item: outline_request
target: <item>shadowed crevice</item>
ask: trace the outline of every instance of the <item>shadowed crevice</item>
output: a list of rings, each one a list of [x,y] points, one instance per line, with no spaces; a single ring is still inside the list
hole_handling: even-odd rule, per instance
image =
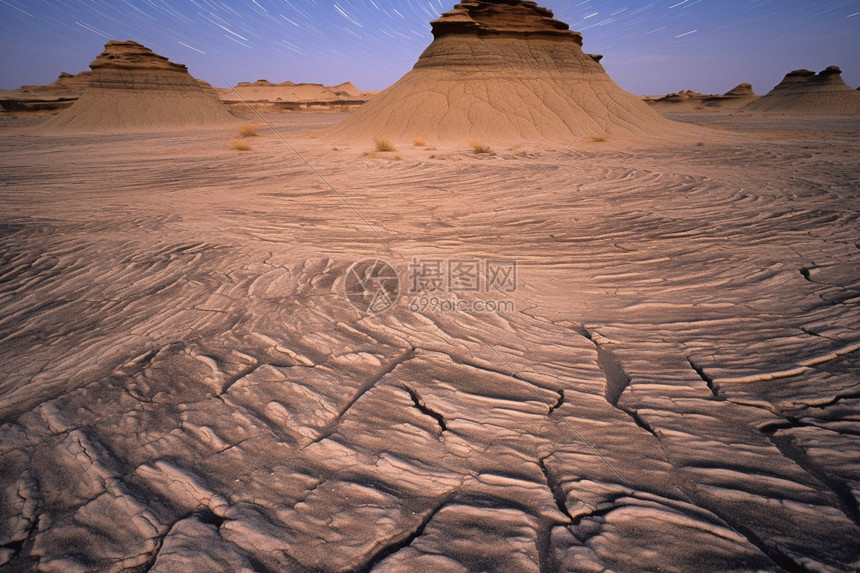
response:
[[[792,437],[787,435],[777,435],[778,430],[802,427],[802,424],[793,423],[789,418],[786,424],[780,425],[774,424],[763,430],[768,436],[773,445],[787,458],[796,464],[809,475],[826,486],[838,499],[838,507],[844,514],[856,524],[860,525],[860,507],[850,485],[830,475],[816,464],[807,454],[803,448],[796,445]]]
[[[606,380],[605,395],[606,400],[613,406],[618,408],[618,402],[621,396],[630,383],[630,378],[625,372],[620,362],[611,351],[596,343],[595,344],[598,356],[597,364],[604,374]]]
[[[376,375],[369,379],[360,386],[358,390],[352,397],[339,411],[335,417],[320,430],[318,437],[302,447],[302,449],[322,441],[332,435],[345,414],[368,392],[375,387],[377,383],[401,365],[413,359],[416,353],[416,348],[412,347],[406,351]]]
[[[448,429],[443,415],[431,409],[420,396],[415,389],[412,388],[403,383],[400,383],[409,395],[412,400],[414,405],[419,411],[435,420],[443,433]]]
[[[395,370],[399,366],[407,362],[415,357],[416,348],[412,347],[392,362],[375,376],[364,383],[346,405],[340,411],[336,417],[334,424],[338,423],[350,408],[358,402],[362,396],[375,387],[380,380]]]
[[[549,407],[548,415],[551,415],[562,406],[565,402],[565,393],[563,389],[559,389],[555,391],[559,394],[559,398],[556,403]]]
[[[691,357],[686,357],[691,367],[696,373],[705,383],[715,398],[721,398],[719,384],[705,372],[703,368],[695,363]]]
[[[547,467],[546,462],[547,458],[541,458],[538,463],[546,481],[548,487],[554,498],[558,510],[570,519],[571,523],[574,521],[566,505],[566,495],[553,472]]]
[[[379,551],[371,557],[365,565],[356,569],[357,573],[368,573],[385,559],[401,550],[410,546],[417,538],[421,536],[426,528],[436,515],[450,502],[447,498],[422,518],[418,525],[413,531],[402,538],[388,545],[383,546]]]
[[[638,415],[636,411],[630,408],[618,405],[620,398],[629,385],[631,380],[624,370],[622,365],[613,352],[597,343],[589,330],[583,326],[571,327],[576,332],[591,341],[597,351],[597,364],[604,376],[606,382],[604,397],[611,406],[627,414],[637,426],[659,439],[654,429]]]

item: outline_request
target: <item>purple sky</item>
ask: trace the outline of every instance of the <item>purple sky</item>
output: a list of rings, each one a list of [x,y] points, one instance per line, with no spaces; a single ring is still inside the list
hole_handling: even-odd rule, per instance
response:
[[[52,82],[61,71],[75,73],[86,69],[108,39],[136,40],[174,61],[187,64],[194,75],[222,87],[257,79],[334,84],[349,80],[362,89],[383,89],[408,71],[432,39],[428,22],[456,3],[449,0],[0,0],[0,88]],[[757,93],[766,93],[789,71],[802,67],[819,71],[832,64],[842,67],[844,79],[853,87],[860,85],[860,0],[726,0],[582,1],[544,0],[539,3],[553,10],[557,17],[583,33],[586,51],[605,54],[604,65],[615,81],[636,94],[661,94],[685,89],[722,94],[743,81],[751,82]]]

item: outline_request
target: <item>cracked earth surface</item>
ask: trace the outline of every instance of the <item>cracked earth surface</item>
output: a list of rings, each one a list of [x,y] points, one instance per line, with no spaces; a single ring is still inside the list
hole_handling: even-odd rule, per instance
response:
[[[507,213],[505,209],[561,151],[547,147],[500,148],[492,158],[457,149],[403,149],[400,162],[365,157],[359,147],[334,149],[285,125],[280,128],[352,209],[271,133],[261,135],[248,155],[228,150],[226,133],[46,138],[4,132],[0,212],[0,570],[49,571],[851,571],[860,567],[860,210],[858,121],[740,120],[722,140],[627,146],[584,142],[563,156]],[[405,278],[414,257],[517,259],[516,311],[498,314],[412,312],[405,297],[385,315],[361,315],[343,296],[343,275],[352,262],[367,257],[385,258]]]

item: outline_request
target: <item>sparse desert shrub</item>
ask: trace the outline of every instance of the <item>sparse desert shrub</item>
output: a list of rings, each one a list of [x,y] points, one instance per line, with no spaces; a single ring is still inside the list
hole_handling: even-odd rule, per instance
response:
[[[231,149],[242,151],[250,151],[252,148],[249,143],[242,139],[233,139],[230,143]]]
[[[484,144],[480,141],[475,140],[468,143],[476,154],[489,154],[493,155],[494,153],[490,148],[490,147]]]
[[[253,137],[258,135],[257,128],[256,124],[251,123],[242,125],[239,129],[239,132],[242,137]]]
[[[423,147],[426,146],[426,140],[420,137],[415,137],[413,140],[415,146],[419,147]]]
[[[392,152],[397,151],[395,147],[388,139],[382,138],[374,138],[375,150],[378,152]]]

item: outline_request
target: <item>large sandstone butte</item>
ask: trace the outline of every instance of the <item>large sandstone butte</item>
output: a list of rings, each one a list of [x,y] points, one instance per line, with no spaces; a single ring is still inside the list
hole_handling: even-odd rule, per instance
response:
[[[478,139],[489,141],[534,140],[571,142],[587,131],[589,136],[621,135],[646,135],[682,128],[661,117],[640,100],[619,87],[608,75],[595,57],[582,52],[582,35],[553,17],[553,13],[531,1],[511,0],[474,0],[460,3],[432,23],[433,41],[420,57],[413,69],[330,132],[333,137],[343,140],[365,140],[375,137],[409,141],[416,137],[439,143]]]
[[[39,129],[46,131],[131,131],[217,125],[232,121],[233,117],[218,99],[217,94],[190,75],[185,65],[174,63],[136,42],[108,41],[104,50],[90,65],[92,71],[88,86],[74,104],[66,111],[46,121]]]
[[[772,90],[768,94],[744,107],[743,111],[750,111],[770,113],[847,115],[860,115],[860,94],[845,83],[841,76],[841,69],[836,66],[831,66],[817,74],[812,71],[804,69],[792,71]]]

